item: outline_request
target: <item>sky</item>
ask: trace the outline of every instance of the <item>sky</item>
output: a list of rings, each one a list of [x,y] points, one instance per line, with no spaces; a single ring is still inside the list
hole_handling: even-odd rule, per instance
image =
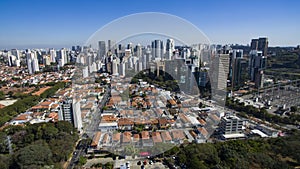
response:
[[[269,46],[293,46],[300,45],[300,13],[299,11],[300,1],[294,0],[228,0],[224,1],[218,0],[189,0],[185,1],[181,0],[129,0],[125,1],[121,0],[54,0],[0,0],[0,49],[6,48],[10,48],[69,47],[73,45],[81,45],[85,43],[94,32],[114,20],[127,15],[144,12],[160,12],[178,16],[190,22],[200,29],[209,39],[212,43],[223,44],[249,44],[252,38],[265,37],[269,37]]]

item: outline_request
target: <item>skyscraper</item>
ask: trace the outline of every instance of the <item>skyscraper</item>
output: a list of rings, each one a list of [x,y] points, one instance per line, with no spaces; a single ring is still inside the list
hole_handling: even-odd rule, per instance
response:
[[[20,54],[19,50],[15,49],[12,49],[11,52],[12,55],[16,56],[16,59],[19,60],[20,58]]]
[[[142,55],[142,46],[139,44],[137,44],[134,51],[136,56],[140,59],[141,59]]]
[[[243,85],[246,81],[248,78],[248,72],[247,74],[248,67],[248,63],[246,59],[242,58],[236,58],[234,63],[234,67],[232,82],[232,87],[238,87],[243,86]]]
[[[258,39],[253,39],[251,40],[250,49],[253,50],[258,50]]]
[[[263,52],[263,56],[267,56],[268,50],[268,38],[259,38],[258,41],[258,50],[262,51]]]
[[[62,48],[59,52],[59,64],[62,68],[67,62],[67,53],[65,48]]]
[[[211,84],[214,89],[218,90],[222,90],[226,89],[227,85],[227,80],[229,73],[229,54],[218,54],[212,59],[211,72],[210,79],[212,83]]]
[[[257,87],[258,88],[263,86],[263,71],[265,70],[267,61],[267,57],[263,55],[262,51],[252,50],[250,52],[249,67],[249,71],[250,79],[251,81],[255,82],[255,87]]]
[[[99,41],[98,44],[98,59],[102,59],[106,54],[106,46],[105,41]]]
[[[173,54],[173,53],[175,50],[175,44],[173,39],[167,39],[166,48],[166,60],[171,60],[171,58]]]
[[[115,41],[111,40],[108,40],[108,50],[110,51],[114,51],[115,47]]]
[[[51,62],[55,63],[56,61],[56,55],[57,57],[55,49],[50,49],[49,53],[50,53],[51,58]]]
[[[242,73],[244,78],[245,72],[247,72],[248,65],[247,67],[246,61],[247,60],[243,59],[243,50],[239,49],[234,49],[231,54],[230,61],[229,79],[231,79],[231,84],[233,88],[239,86],[241,86],[245,79],[242,78]]]
[[[265,38],[253,39],[252,38],[251,45],[251,50],[255,50],[262,51],[263,56],[267,56],[268,50],[268,38],[264,37]]]
[[[160,40],[156,40],[152,41],[152,46],[151,44],[152,50],[152,58],[153,56],[155,60],[159,60],[163,59],[163,42]]]

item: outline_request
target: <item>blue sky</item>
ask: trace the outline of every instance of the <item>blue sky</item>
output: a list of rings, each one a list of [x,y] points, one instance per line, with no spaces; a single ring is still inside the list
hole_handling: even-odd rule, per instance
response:
[[[106,24],[120,17],[131,14],[141,12],[160,12],[167,13],[178,16],[187,20],[194,24],[207,35],[211,42],[223,44],[233,43],[248,44],[252,38],[256,38],[260,36],[267,36],[270,42],[270,46],[295,46],[300,44],[300,13],[299,11],[300,1],[294,0],[227,0],[228,1],[189,0],[185,1],[181,0],[111,0],[107,1],[87,0],[25,0],[0,0],[0,48],[52,47],[70,47],[71,45],[82,44],[96,31]]]

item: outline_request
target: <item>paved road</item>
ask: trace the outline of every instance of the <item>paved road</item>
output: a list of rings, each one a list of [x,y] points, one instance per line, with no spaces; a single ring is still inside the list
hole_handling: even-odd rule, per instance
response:
[[[92,116],[90,124],[87,125],[83,133],[87,134],[91,139],[98,130],[98,126],[100,122],[100,120],[102,109],[105,105],[108,100],[109,99],[111,90],[109,86],[106,86],[106,91],[103,96],[103,98],[100,102],[98,106],[96,111],[92,114]],[[82,144],[79,140],[78,146],[77,144],[76,149],[73,153],[73,155],[68,167],[66,168],[69,169],[73,169],[76,165],[78,163],[79,157],[84,155],[85,154],[85,150],[87,147],[87,145],[82,145]]]
[[[77,163],[78,165],[79,157],[85,154],[85,148],[84,146],[80,146],[81,142],[80,141],[76,147],[76,149],[73,153],[73,155],[68,167],[66,168],[69,169],[73,169],[76,165]]]
[[[111,90],[110,87],[106,86],[106,91],[103,96],[101,101],[99,103],[97,109],[92,115],[92,117],[90,122],[91,123],[87,125],[84,131],[91,139],[97,130],[98,132],[98,126],[100,122],[101,115],[102,109],[105,105],[109,99]]]

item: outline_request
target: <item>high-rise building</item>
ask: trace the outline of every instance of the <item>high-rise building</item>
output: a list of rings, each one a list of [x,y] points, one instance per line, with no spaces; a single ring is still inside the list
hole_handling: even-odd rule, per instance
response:
[[[217,54],[212,60],[211,70],[210,73],[211,73],[210,77],[212,87],[217,90],[225,90],[227,86],[227,81],[229,73],[229,54]]]
[[[154,59],[159,60],[163,59],[163,42],[160,40],[156,40],[152,41],[152,46],[151,44],[152,50],[152,57],[154,57]]]
[[[59,64],[62,68],[67,62],[67,52],[65,48],[62,48],[59,52],[59,58],[58,62],[59,60]]]
[[[135,54],[140,60],[142,56],[142,46],[139,44],[137,44],[134,51]]]
[[[173,39],[167,39],[166,48],[166,60],[171,60],[171,59],[173,55],[174,50],[175,52],[175,43]]]
[[[20,54],[19,50],[15,49],[12,49],[11,52],[12,55],[16,56],[16,59],[19,60],[20,58]]]
[[[232,81],[232,87],[239,87],[243,86],[246,81],[247,81],[248,77],[248,63],[246,59],[242,58],[236,58],[234,62],[233,68]]]
[[[26,54],[27,67],[28,69],[29,74],[32,74],[38,71],[39,71],[39,67],[38,60],[34,51],[33,52],[29,50],[28,50]]]
[[[125,76],[126,74],[125,70],[126,72],[126,66],[125,62],[121,62],[119,66],[119,75],[121,76]]]
[[[206,86],[209,81],[209,74],[208,76],[209,68],[207,67],[201,67],[199,73],[199,81],[198,83],[200,87],[206,87]]]
[[[78,131],[81,131],[82,129],[82,122],[81,115],[80,102],[73,99],[67,99],[63,101],[60,104],[59,120],[67,121],[73,124],[75,128],[77,128]]]
[[[252,38],[250,48],[251,50],[255,50],[262,51],[263,56],[267,56],[268,50],[268,38],[264,37],[265,38],[253,39]]]
[[[106,54],[106,46],[105,41],[99,41],[98,44],[98,59],[102,59]]]
[[[108,51],[114,51],[115,47],[115,41],[111,40],[108,40]]]
[[[74,98],[73,100],[72,106],[73,116],[73,122],[75,129],[76,127],[79,132],[83,131],[82,130],[83,124],[82,126],[81,110],[80,106],[80,102],[75,100]]]
[[[181,58],[186,59],[188,59],[190,57],[191,53],[189,48],[183,48],[181,51]]]
[[[114,75],[118,75],[119,73],[119,60],[117,59],[113,59],[112,62],[112,72],[110,72]]]
[[[266,68],[267,61],[267,57],[265,56],[263,56],[263,51],[251,50],[249,56],[250,54],[249,63],[249,72],[250,80],[253,82],[255,82],[255,87],[258,88],[263,87],[263,80],[264,74],[263,72]]]
[[[50,49],[49,53],[50,51],[51,61],[51,62],[55,63],[56,61],[56,55],[57,57],[55,49]]]
[[[262,51],[263,52],[263,56],[267,56],[268,52],[268,38],[259,38],[258,41],[258,50]]]
[[[253,50],[258,50],[258,39],[253,39],[251,40],[250,49]]]
[[[247,71],[248,66],[246,65],[246,61],[247,60],[243,59],[243,50],[239,49],[234,49],[230,55],[231,55],[230,60],[229,77],[230,81],[231,79],[231,84],[233,88],[236,87],[241,86],[245,81],[244,77],[246,77],[245,74]]]
[[[69,123],[73,123],[72,107],[72,100],[70,99],[67,100],[65,100],[60,103],[61,108],[60,109],[61,111],[59,113],[59,120],[71,122]]]

